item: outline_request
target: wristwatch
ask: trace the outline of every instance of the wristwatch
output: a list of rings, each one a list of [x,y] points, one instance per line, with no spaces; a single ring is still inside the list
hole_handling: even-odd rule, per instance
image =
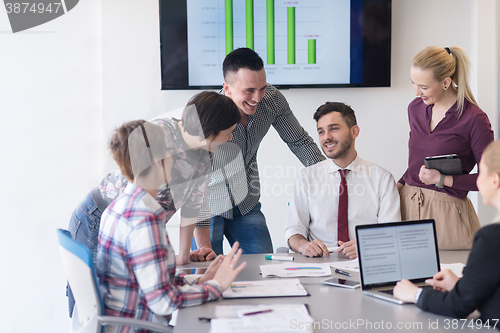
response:
[[[415,302],[416,303],[417,303],[420,296],[423,290],[422,288],[419,288],[416,293],[415,296],[414,300]]]
[[[444,188],[444,184],[445,176],[444,174],[441,174],[439,182],[434,185],[438,188]]]

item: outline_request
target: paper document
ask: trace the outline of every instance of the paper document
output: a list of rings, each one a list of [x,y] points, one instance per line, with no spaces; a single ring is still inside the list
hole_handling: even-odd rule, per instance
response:
[[[329,263],[314,264],[300,263],[287,262],[287,263],[268,265],[260,265],[261,272],[263,277],[310,277],[331,276],[331,269]]]
[[[356,259],[344,261],[333,262],[329,263],[330,266],[338,269],[343,270],[360,273],[359,272],[359,263],[357,257]]]
[[[444,264],[442,263],[440,264],[441,270],[445,269],[449,269],[458,277],[463,277],[463,270],[466,265],[461,263]]]
[[[264,297],[298,296],[309,296],[308,292],[296,277],[295,279],[275,280],[276,279],[269,280],[247,281],[241,281],[233,282],[227,290],[223,292],[223,298],[241,298]]]
[[[314,320],[309,314],[305,304],[272,304],[270,305],[220,306],[216,306],[216,318],[211,320],[211,333],[256,332],[313,332],[312,329]],[[255,313],[252,315],[244,315],[249,313]],[[260,311],[266,311],[262,313],[256,313]]]

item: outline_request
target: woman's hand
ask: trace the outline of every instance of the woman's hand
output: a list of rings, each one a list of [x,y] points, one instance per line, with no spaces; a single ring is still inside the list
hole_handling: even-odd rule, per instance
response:
[[[223,291],[224,291],[229,287],[236,277],[246,266],[246,262],[244,262],[237,267],[235,267],[243,251],[239,249],[239,242],[235,242],[231,250],[227,256],[222,260],[216,273],[215,274],[214,279],[218,281]]]
[[[429,279],[425,281],[429,285],[433,286],[434,289],[442,291],[451,291],[455,286],[459,279],[452,271],[448,269],[445,269],[435,274],[432,279]]]
[[[210,265],[203,275],[198,279],[198,284],[201,284],[209,280],[213,279],[215,275],[219,268],[220,263],[223,261],[224,257],[223,255],[218,255],[215,259]]]
[[[415,303],[415,296],[419,288],[414,284],[410,281],[406,279],[402,279],[401,281],[397,282],[397,283],[393,291],[394,296],[399,299],[403,301],[408,302]]]
[[[427,185],[433,185],[439,182],[440,180],[441,174],[438,170],[432,169],[428,169],[423,165],[422,165],[420,170],[419,177],[422,182]]]

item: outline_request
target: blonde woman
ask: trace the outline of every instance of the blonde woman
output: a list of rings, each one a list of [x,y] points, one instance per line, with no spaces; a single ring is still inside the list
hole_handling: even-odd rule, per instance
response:
[[[474,209],[467,195],[469,191],[477,191],[476,181],[478,173],[470,174],[475,165],[479,164],[481,156],[486,146],[494,140],[493,133],[488,117],[478,106],[470,89],[468,79],[470,62],[464,50],[455,46],[446,48],[430,46],[418,53],[413,59],[410,74],[411,80],[417,96],[408,106],[408,114],[410,127],[408,168],[397,184],[401,197],[401,210],[402,220],[433,218],[436,222],[439,249],[470,249],[475,232],[479,229],[480,224]],[[427,169],[424,165],[424,157],[455,154],[461,159],[462,175],[445,175],[434,169]]]
[[[399,282],[394,289],[394,295],[399,299],[415,303],[423,310],[452,317],[465,318],[476,309],[481,313],[482,324],[495,328],[500,329],[500,256],[500,223],[494,223],[480,229],[475,235],[473,246],[468,259],[467,264],[463,271],[463,277],[459,279],[454,273],[447,269],[437,273],[433,278],[426,281],[435,290],[424,290],[415,286],[411,281],[405,279]],[[492,206],[500,211],[500,140],[489,145],[484,152],[480,165],[480,172],[476,182],[482,196],[484,204]]]

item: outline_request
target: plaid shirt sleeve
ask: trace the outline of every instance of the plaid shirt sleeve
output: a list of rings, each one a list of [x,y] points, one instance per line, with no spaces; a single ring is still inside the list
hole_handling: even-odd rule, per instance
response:
[[[126,240],[127,260],[134,272],[135,276],[149,308],[157,315],[167,315],[177,308],[196,305],[219,298],[221,294],[221,288],[217,281],[212,280],[200,285],[195,284],[191,285],[185,283],[183,274],[175,274],[175,255],[169,242],[164,223],[153,214],[145,216],[144,222],[139,223],[133,227]]]

